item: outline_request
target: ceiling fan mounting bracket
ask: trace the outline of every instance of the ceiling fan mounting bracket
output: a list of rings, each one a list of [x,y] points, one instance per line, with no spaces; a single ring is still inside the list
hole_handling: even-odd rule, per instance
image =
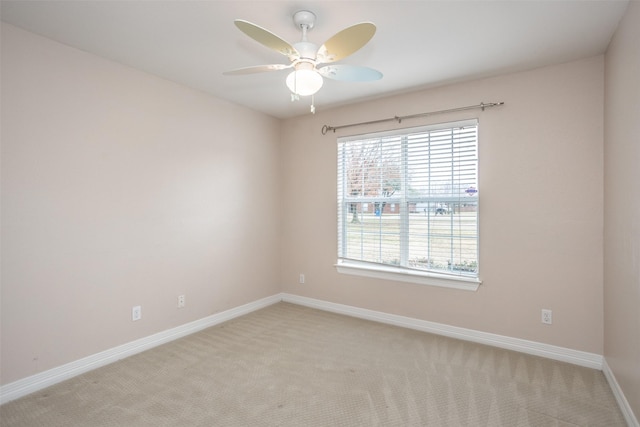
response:
[[[313,12],[305,10],[301,10],[296,12],[293,16],[293,21],[297,28],[301,30],[311,30],[315,24],[316,16]]]

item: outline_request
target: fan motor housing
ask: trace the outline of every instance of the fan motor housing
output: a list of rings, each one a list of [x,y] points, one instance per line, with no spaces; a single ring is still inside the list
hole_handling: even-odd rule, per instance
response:
[[[302,41],[294,44],[293,46],[299,54],[301,58],[315,60],[318,49],[316,45],[310,42]]]

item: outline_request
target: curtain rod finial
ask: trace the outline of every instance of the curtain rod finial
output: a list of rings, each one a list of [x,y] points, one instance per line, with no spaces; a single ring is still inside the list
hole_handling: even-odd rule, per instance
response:
[[[337,127],[333,127],[328,125],[324,125],[321,130],[322,135],[327,135],[325,134],[329,131],[333,131],[335,134]]]

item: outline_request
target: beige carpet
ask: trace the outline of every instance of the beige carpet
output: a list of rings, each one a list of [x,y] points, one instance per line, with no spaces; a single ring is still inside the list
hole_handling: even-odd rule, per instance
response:
[[[625,422],[602,372],[542,358],[325,312],[291,304],[280,303],[115,363],[6,404],[0,407],[0,424],[4,427],[27,426],[425,426],[624,426]]]

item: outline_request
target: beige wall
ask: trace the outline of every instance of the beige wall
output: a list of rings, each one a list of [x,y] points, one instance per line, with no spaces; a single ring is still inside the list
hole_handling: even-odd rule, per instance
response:
[[[605,154],[604,253],[604,356],[635,413],[640,419],[640,200],[637,195],[637,187],[640,181],[640,2],[632,0],[606,55],[605,82],[606,93],[605,104]]]
[[[600,354],[603,349],[602,265],[603,235],[603,113],[604,57],[600,56],[580,61],[368,102],[324,112],[318,95],[318,114],[284,121],[282,165],[284,181],[282,261],[282,279],[284,291],[309,297]],[[480,122],[479,184],[481,233],[480,256],[482,285],[477,292],[464,291],[341,275],[336,272],[336,137],[385,129],[389,124],[347,129],[322,136],[320,130],[324,124],[337,125],[477,104],[481,102],[505,101],[505,106],[485,111],[463,112],[404,122],[401,127],[478,117]],[[540,320],[542,308],[553,309],[553,326],[543,325]],[[306,284],[298,284],[298,273],[306,273]]]
[[[279,292],[279,253],[274,249],[279,241],[279,121],[152,76],[64,46],[2,24],[2,296],[1,316],[2,384],[7,383],[166,329]],[[131,322],[131,307],[142,305],[143,320]],[[178,294],[185,294],[187,306],[179,311],[176,307]]]
[[[2,385],[80,358],[280,291],[600,354],[604,354],[638,412],[638,337],[638,283],[638,205],[631,192],[618,191],[628,180],[633,187],[639,148],[626,137],[639,122],[628,118],[637,108],[637,62],[637,32],[628,21],[639,22],[636,3],[607,57],[607,205],[605,319],[603,313],[603,159],[605,60],[602,56],[524,72],[402,95],[324,111],[318,95],[318,113],[281,122],[180,86],[67,47],[2,24],[2,373]],[[507,105],[492,110],[449,114],[401,123],[401,127],[478,117],[480,121],[481,277],[484,282],[477,293],[342,275],[336,273],[336,137],[385,129],[387,125],[348,129],[322,136],[321,127],[475,104],[503,100]],[[540,324],[540,308],[553,309],[554,325]],[[143,306],[143,321],[130,322],[131,306]],[[187,294],[187,308],[176,309],[176,295]],[[298,284],[298,273],[306,274],[306,284]],[[629,72],[628,57],[636,58]]]

